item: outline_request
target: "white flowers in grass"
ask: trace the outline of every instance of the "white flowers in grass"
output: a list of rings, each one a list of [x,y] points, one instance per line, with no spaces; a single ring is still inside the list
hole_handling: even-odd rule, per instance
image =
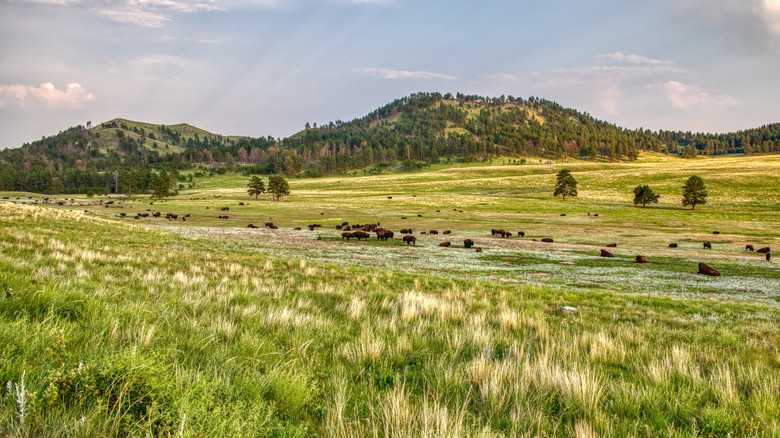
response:
[[[24,370],[20,380],[20,384],[12,384],[9,380],[7,383],[7,394],[13,394],[18,410],[17,414],[20,430],[24,428],[26,413],[26,404],[27,394],[24,382],[25,372]]]

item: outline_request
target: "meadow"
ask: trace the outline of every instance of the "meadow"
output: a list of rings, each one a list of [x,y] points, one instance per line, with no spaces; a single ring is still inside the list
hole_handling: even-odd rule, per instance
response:
[[[507,160],[468,165],[439,165],[418,173],[367,175],[361,173],[314,179],[290,179],[291,195],[276,203],[263,194],[258,201],[246,194],[247,177],[228,175],[197,179],[195,187],[166,200],[68,196],[66,205],[42,204],[43,195],[2,193],[12,199],[0,204],[0,381],[6,382],[0,405],[0,434],[7,436],[329,436],[334,437],[597,436],[780,437],[780,267],[745,249],[745,245],[780,247],[780,157],[728,157],[686,160],[647,153],[636,163],[592,163],[586,162],[509,164]],[[345,221],[414,229],[418,245],[409,247],[398,241],[343,241],[334,226]],[[702,176],[709,191],[708,203],[691,210],[680,205],[682,183],[692,174]],[[579,182],[579,197],[563,201],[551,195],[556,171],[568,166]],[[634,207],[632,189],[641,182],[662,195],[658,205]],[[148,210],[179,214],[180,220],[131,217]],[[701,261],[720,270],[721,278],[695,274]],[[493,238],[490,228],[525,232],[525,237]],[[597,256],[607,243],[618,243],[613,260]],[[464,238],[473,239],[482,252],[462,248]],[[638,266],[633,258],[641,253],[652,263]],[[432,229],[452,234],[421,235]],[[279,229],[261,228],[271,220]]]

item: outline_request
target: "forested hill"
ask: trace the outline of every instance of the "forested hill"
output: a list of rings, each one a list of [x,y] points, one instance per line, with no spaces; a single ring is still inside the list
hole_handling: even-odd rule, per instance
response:
[[[47,193],[122,192],[146,192],[160,169],[175,176],[179,170],[197,167],[221,172],[236,168],[246,173],[273,173],[318,175],[360,169],[376,173],[389,166],[409,171],[442,159],[473,161],[497,156],[595,159],[611,161],[634,160],[641,149],[691,157],[701,154],[713,155],[731,153],[759,154],[780,152],[780,123],[728,134],[709,134],[671,131],[627,130],[548,100],[533,98],[526,99],[502,96],[495,98],[460,94],[418,93],[397,100],[372,112],[364,117],[347,122],[337,121],[318,126],[306,124],[306,129],[284,140],[267,137],[253,138],[220,136],[186,125],[155,125],[119,119],[97,125],[78,126],[21,147],[0,152],[0,190],[23,190]]]

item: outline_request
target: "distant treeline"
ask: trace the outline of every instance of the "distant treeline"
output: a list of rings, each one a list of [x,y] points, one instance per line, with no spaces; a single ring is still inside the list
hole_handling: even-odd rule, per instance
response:
[[[315,176],[358,169],[375,172],[400,163],[400,169],[413,170],[440,160],[477,161],[499,156],[596,159],[612,161],[635,160],[640,151],[655,151],[688,157],[737,153],[752,154],[780,153],[780,123],[728,134],[712,134],[672,131],[628,130],[550,101],[532,97],[528,99],[501,96],[494,98],[461,94],[417,93],[394,101],[360,118],[347,122],[337,121],[318,126],[307,123],[304,130],[284,140],[271,137],[239,138],[184,133],[163,124],[148,130],[122,121],[107,122],[96,127],[78,126],[47,138],[0,152],[0,189],[49,193],[123,192],[148,193],[156,174],[163,170],[176,176],[177,171],[198,168],[205,172],[241,171],[246,174],[281,174]]]

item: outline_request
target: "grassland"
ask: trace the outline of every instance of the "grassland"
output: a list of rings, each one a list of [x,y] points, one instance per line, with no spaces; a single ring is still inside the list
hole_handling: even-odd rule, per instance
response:
[[[583,436],[751,436],[780,436],[780,275],[777,265],[743,249],[746,243],[780,248],[780,194],[777,190],[780,157],[706,159],[686,161],[655,155],[630,164],[571,163],[440,167],[422,173],[290,180],[292,195],[279,202],[247,197],[246,178],[228,175],[195,181],[198,186],[166,201],[101,199],[77,198],[63,206],[38,204],[13,192],[0,206],[0,379],[7,383],[0,406],[0,434],[10,436]],[[344,242],[334,225],[343,221],[355,223],[381,222],[386,229],[414,228],[419,246],[408,247],[398,242]],[[693,173],[703,177],[710,192],[709,203],[692,211],[679,206],[681,183]],[[551,197],[553,174],[566,165],[580,182],[580,197],[565,202]],[[642,182],[662,195],[660,204],[643,209],[632,206],[632,188]],[[185,220],[119,218],[148,210],[191,215]],[[704,261],[724,273],[718,279],[695,275],[697,262]],[[491,227],[526,232],[525,238],[492,238]],[[598,249],[615,241],[615,260],[597,257]],[[462,248],[465,237],[475,239],[482,252]],[[429,229],[452,230],[451,235],[419,235]],[[637,253],[653,262],[645,267],[632,262]],[[279,230],[245,228],[269,221]],[[713,250],[702,251],[702,241],[712,241]],[[445,239],[454,242],[449,249],[436,245]],[[563,305],[577,308],[576,314],[562,312]],[[550,236],[553,245],[532,240]],[[310,222],[324,226],[309,232]]]

